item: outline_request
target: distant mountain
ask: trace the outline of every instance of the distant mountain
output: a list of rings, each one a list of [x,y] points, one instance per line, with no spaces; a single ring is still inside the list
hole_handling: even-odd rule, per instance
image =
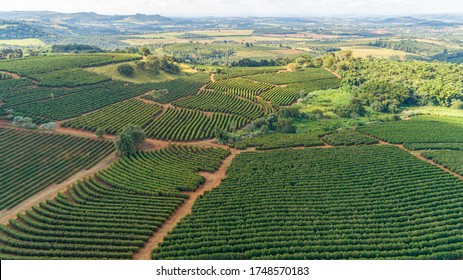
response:
[[[432,27],[435,26],[435,27],[450,26],[459,25],[459,23],[455,21],[442,20],[442,18],[426,17],[427,18],[417,17],[395,17],[391,18],[379,19],[378,22],[382,22],[386,24],[409,26],[418,26],[416,25]]]
[[[116,35],[135,34],[163,30],[163,26],[172,24],[174,20],[158,15],[147,15],[143,14],[127,15],[102,15],[91,12],[71,13],[63,13],[47,11],[30,12],[18,11],[12,12],[0,12],[0,20],[16,21],[24,25],[28,25],[32,28],[49,34],[70,36],[68,35],[83,36]]]

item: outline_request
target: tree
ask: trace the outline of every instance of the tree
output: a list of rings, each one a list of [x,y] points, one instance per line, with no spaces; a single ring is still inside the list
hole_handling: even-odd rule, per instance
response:
[[[33,123],[31,118],[27,117],[15,116],[12,124],[15,125],[13,126],[29,129],[33,129],[37,128],[36,124]]]
[[[313,110],[312,110],[311,114],[313,114],[315,118],[316,119],[318,120],[323,118],[324,116],[323,111],[320,109],[315,109]]]
[[[228,141],[228,134],[223,130],[219,128],[216,128],[214,132],[214,137],[217,139],[218,143],[222,144],[226,144]]]
[[[101,129],[103,128],[98,127],[95,132],[96,136],[100,139],[103,139],[105,132],[105,130]]]
[[[276,126],[276,130],[277,132],[288,133],[296,133],[296,127],[294,126],[293,119],[289,118],[281,118],[277,121]]]
[[[41,127],[38,128],[42,129],[49,130],[55,130],[57,126],[55,122],[47,122],[49,123],[45,123],[39,126]]]
[[[124,157],[134,154],[141,144],[143,143],[146,136],[144,131],[142,130],[140,126],[129,125],[120,132],[117,137],[115,144],[116,148],[120,155]]]
[[[261,128],[261,134],[264,135],[268,134],[270,131],[269,127],[267,125],[263,125]]]
[[[117,72],[122,75],[128,77],[133,75],[135,71],[133,67],[129,64],[122,64],[117,67]]]
[[[334,111],[338,116],[345,118],[355,118],[361,116],[365,116],[366,112],[365,108],[364,108],[360,99],[354,98],[348,104],[341,106],[337,107]]]
[[[139,50],[141,55],[145,57],[151,54],[151,52],[149,48],[145,46],[141,47]]]
[[[280,109],[280,117],[285,118],[296,118],[300,117],[300,113],[298,108],[294,107],[285,107]]]

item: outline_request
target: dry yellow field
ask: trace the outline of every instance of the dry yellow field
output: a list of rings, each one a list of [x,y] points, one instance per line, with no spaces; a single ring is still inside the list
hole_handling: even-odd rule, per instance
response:
[[[18,39],[4,40],[0,40],[0,45],[9,46],[7,45],[18,46],[43,46],[45,45],[41,40],[33,38],[30,38],[26,39]]]
[[[402,51],[382,48],[367,46],[352,46],[350,47],[341,47],[342,50],[350,50],[352,51],[354,56],[357,57],[365,58],[366,57],[371,56],[375,58],[384,58],[389,59],[392,57],[397,56],[401,59],[404,59],[406,55],[410,54]]]

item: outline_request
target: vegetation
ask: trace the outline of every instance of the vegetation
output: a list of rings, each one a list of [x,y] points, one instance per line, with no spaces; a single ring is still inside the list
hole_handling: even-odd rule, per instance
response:
[[[151,95],[146,95],[142,97],[146,99],[162,103],[168,103],[180,98],[196,94],[202,86],[210,81],[209,75],[205,74],[197,74],[169,81],[157,83],[152,86],[157,91]]]
[[[330,145],[337,146],[349,146],[354,145],[373,144],[377,144],[378,142],[377,140],[352,130],[341,130],[334,133],[329,134],[322,137],[322,140]]]
[[[8,73],[2,72],[0,72],[0,80],[7,80],[12,79],[12,75]]]
[[[261,97],[276,106],[284,106],[289,105],[301,97],[301,91],[305,94],[318,90],[334,89],[339,87],[340,83],[340,79],[319,79],[301,83],[296,83],[290,84],[284,87],[276,87],[262,94]]]
[[[200,111],[187,109],[176,109],[169,107],[162,115],[157,118],[145,128],[146,133],[148,137],[165,140],[186,141],[203,140],[201,139],[213,138],[215,129],[219,128],[226,131],[231,131],[230,124],[234,124],[238,127],[242,127],[247,123],[247,119],[234,115],[226,115],[218,113],[215,113],[209,116]]]
[[[196,172],[205,171],[212,172],[218,168],[222,160],[229,155],[229,151],[222,149],[190,147],[190,146],[173,146],[169,148],[153,152],[139,152],[128,157],[122,159],[109,168],[95,175],[96,177],[110,186],[121,190],[132,191],[149,195],[173,196],[185,198],[189,196],[179,191],[194,191],[206,180]],[[175,176],[172,175],[172,170],[176,170]]]
[[[327,70],[320,68],[305,68],[292,72],[270,73],[253,75],[249,77],[250,79],[263,82],[271,83],[279,85],[297,83],[327,79],[338,79],[332,74]]]
[[[415,117],[408,121],[387,122],[358,128],[359,131],[376,137],[388,142],[396,144],[407,143],[461,143],[463,138],[463,125],[451,121],[462,121],[457,118],[431,117],[420,117]]]
[[[65,45],[54,45],[51,47],[51,51],[55,53],[99,53],[104,51],[101,48],[93,46],[82,44],[69,44]]]
[[[257,150],[268,150],[281,148],[296,147],[301,147],[322,146],[323,142],[319,138],[317,133],[288,134],[280,133],[272,133],[266,135],[258,136],[244,139],[235,143],[230,144],[230,147],[240,149],[245,149],[249,147],[256,147]]]
[[[63,135],[57,135],[45,133],[38,133],[26,131],[0,128],[1,163],[0,179],[2,186],[0,193],[0,209],[10,208],[20,203],[54,183],[60,183],[72,175],[81,170],[90,168],[113,151],[112,143],[104,141],[95,141],[87,139]]]
[[[13,108],[16,112],[25,114],[29,116],[38,116],[53,120],[61,120],[79,116],[84,113],[98,109],[111,104],[137,96],[147,92],[151,89],[151,85],[129,84],[125,84],[121,82],[112,81],[105,83],[100,83],[94,86],[85,88],[79,88],[73,91],[68,92],[64,91],[57,91],[67,95],[57,98],[53,98],[49,95],[50,91],[45,90],[42,97],[45,101],[33,103],[25,103],[13,106],[7,105],[9,107]],[[19,96],[18,98],[22,99],[26,96]],[[34,99],[39,97],[32,94]],[[29,90],[33,93],[34,89]]]
[[[10,220],[10,227],[0,225],[0,237],[3,244],[0,249],[0,255],[2,259],[130,259],[132,254],[137,251],[183,201],[182,198],[151,196],[136,192],[111,188],[97,181],[93,177],[79,182],[68,188],[69,197],[59,193],[54,200],[49,200],[29,210],[25,214],[19,214],[17,220]]]
[[[122,75],[128,77],[128,76],[132,76],[134,74],[135,70],[130,64],[122,64],[117,67],[117,72]]]
[[[135,126],[130,124],[123,129],[117,136],[116,140],[114,144],[118,153],[123,157],[129,156],[135,154],[144,141],[146,136],[144,131],[142,130],[140,126]]]
[[[139,100],[132,99],[127,101],[111,105],[103,108],[93,113],[73,119],[62,124],[63,127],[69,127],[77,129],[81,129],[95,131],[99,128],[103,130],[103,133],[116,134],[129,124],[137,125],[143,127],[152,121],[153,117],[162,112],[162,107],[155,104],[149,104]]]
[[[451,175],[418,159],[397,147],[385,146],[360,146],[328,149],[281,150],[262,153],[240,153],[227,171],[228,177],[221,185],[197,200],[190,215],[184,218],[153,252],[152,259],[340,259],[457,259],[462,257],[462,243],[459,225],[461,206],[463,182]]]
[[[10,61],[0,61],[0,70],[16,73],[16,74],[38,80],[40,85],[57,87],[58,86],[68,86],[72,87],[81,85],[92,84],[108,80],[108,78],[89,73],[78,68],[103,65],[117,62],[130,61],[138,58],[138,56],[125,54],[87,54],[85,55],[66,55],[44,56],[38,56],[25,59],[17,59]]]
[[[215,79],[218,80],[226,79],[231,78],[247,76],[256,74],[265,73],[275,73],[283,68],[279,67],[230,67],[228,68],[218,68],[221,70],[215,75]]]
[[[221,80],[214,83],[210,83],[206,88],[211,89],[218,91],[228,92],[254,101],[256,100],[256,96],[272,88],[274,85],[267,83],[260,83],[240,78],[241,79],[233,79]]]
[[[417,150],[463,150],[463,142],[461,143],[405,143],[404,146],[406,149],[414,151]]]
[[[248,119],[254,119],[262,115],[263,109],[257,104],[247,99],[240,98],[233,94],[225,92],[221,92],[218,90],[203,90],[198,95],[187,97],[181,100],[171,103],[175,106],[206,111],[227,113],[239,115]]]
[[[359,93],[363,102],[377,110],[387,112],[394,112],[399,105],[408,104],[416,104],[423,105],[432,104],[444,106],[450,106],[453,100],[463,99],[463,82],[460,78],[460,74],[463,70],[463,65],[435,62],[421,62],[417,61],[401,62],[382,60],[353,58],[349,53],[343,53],[338,57],[333,54],[328,55],[324,59],[325,66],[338,72],[343,78],[343,83]]]
[[[443,166],[454,172],[459,174],[463,176],[463,152],[460,146],[460,150],[446,151],[426,151],[421,153],[425,158],[430,159],[438,164]]]

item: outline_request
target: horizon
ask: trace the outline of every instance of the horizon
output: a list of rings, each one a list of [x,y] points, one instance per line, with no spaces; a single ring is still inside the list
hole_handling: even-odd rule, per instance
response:
[[[130,16],[134,15],[159,16],[171,18],[309,18],[307,17],[316,18],[360,18],[383,17],[407,17],[430,16],[456,16],[463,15],[463,12],[453,12],[431,13],[417,13],[387,14],[322,14],[324,15],[316,14],[312,14],[302,15],[292,14],[270,15],[265,16],[261,15],[244,15],[240,16],[234,15],[225,15],[221,16],[215,15],[187,15],[183,16],[173,15],[168,15],[160,13],[148,13],[144,12],[128,13],[103,13],[92,11],[87,11],[65,12],[54,10],[7,10],[9,11],[0,10],[0,13],[47,13],[70,14],[93,14],[107,16]]]
[[[170,0],[132,0],[122,1],[100,0],[46,0],[38,2],[33,0],[18,0],[8,4],[8,11],[0,8],[0,12],[40,12],[52,11],[60,13],[77,13],[92,12],[102,15],[131,15],[135,14],[162,15],[168,17],[265,17],[354,17],[377,16],[415,16],[448,14],[453,15],[463,14],[463,4],[457,0],[443,0],[439,2],[428,0],[419,1],[415,0],[405,2],[400,0],[358,0],[354,1],[342,0],[313,0],[309,2],[292,0],[287,1],[263,0],[245,1],[241,0],[231,3],[224,0]]]

